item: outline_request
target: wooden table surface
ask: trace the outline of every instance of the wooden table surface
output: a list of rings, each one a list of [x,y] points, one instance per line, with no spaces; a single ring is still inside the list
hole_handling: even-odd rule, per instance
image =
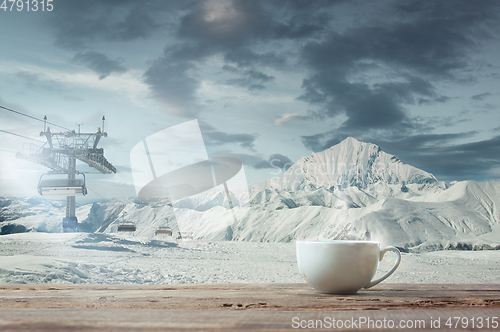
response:
[[[237,330],[264,330],[269,331],[294,330],[301,327],[313,326],[331,330],[332,318],[343,327],[334,330],[372,330],[375,324],[394,321],[396,330],[410,330],[399,328],[401,320],[412,321],[411,325],[424,324],[420,330],[437,330],[437,322],[441,330],[453,330],[465,327],[470,330],[481,322],[484,330],[500,330],[500,308],[500,285],[426,284],[396,284],[384,283],[367,290],[361,290],[357,295],[331,295],[318,293],[308,285],[302,284],[195,284],[173,285],[130,285],[16,284],[0,285],[0,331],[18,331],[27,330],[48,331],[77,330],[133,331],[194,330],[230,331]],[[350,325],[356,320],[355,329],[343,325],[348,320]],[[461,317],[461,321],[457,322],[453,317]],[[364,319],[366,324],[359,326]],[[444,325],[447,321],[453,325]],[[373,323],[368,325],[370,318]]]

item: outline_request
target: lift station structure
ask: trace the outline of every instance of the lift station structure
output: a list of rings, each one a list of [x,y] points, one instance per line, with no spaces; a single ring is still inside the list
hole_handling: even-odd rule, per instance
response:
[[[75,212],[75,196],[87,195],[87,190],[85,174],[76,169],[76,159],[104,174],[116,173],[116,169],[104,156],[104,149],[98,147],[101,137],[107,137],[107,133],[104,130],[104,125],[105,117],[102,118],[103,123],[102,127],[103,131],[99,127],[96,133],[83,133],[74,131],[58,132],[60,133],[51,132],[49,127],[46,126],[46,116],[45,116],[44,129],[39,135],[46,138],[46,142],[41,147],[34,144],[28,144],[28,151],[16,154],[17,158],[28,160],[46,166],[52,170],[42,175],[38,184],[38,191],[42,196],[49,195],[66,195],[66,217],[63,218],[63,232],[75,232],[78,228],[78,222]]]

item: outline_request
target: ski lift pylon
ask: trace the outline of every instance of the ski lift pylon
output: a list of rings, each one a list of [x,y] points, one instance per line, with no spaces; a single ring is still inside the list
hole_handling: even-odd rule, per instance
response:
[[[78,230],[78,221],[76,217],[66,217],[64,218],[63,219],[63,231],[64,233],[69,232],[77,232]]]

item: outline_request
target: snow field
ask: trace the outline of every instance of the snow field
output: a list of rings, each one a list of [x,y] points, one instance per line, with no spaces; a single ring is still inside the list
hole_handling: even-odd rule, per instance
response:
[[[124,284],[173,284],[196,283],[298,283],[305,282],[298,271],[295,255],[295,243],[270,243],[223,241],[180,240],[176,242],[169,242],[165,240],[118,235],[86,233],[62,234],[34,233],[20,233],[0,237],[0,244],[2,251],[0,258],[0,283],[55,283]],[[392,276],[385,281],[391,283],[500,283],[500,251],[453,251],[447,250],[417,254],[403,253],[401,265]],[[377,276],[388,270],[394,262],[395,254],[388,253],[379,267]]]

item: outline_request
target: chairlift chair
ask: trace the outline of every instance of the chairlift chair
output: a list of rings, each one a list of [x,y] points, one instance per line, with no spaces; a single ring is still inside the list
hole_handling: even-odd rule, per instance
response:
[[[172,229],[167,226],[161,226],[157,228],[155,232],[155,235],[168,235],[172,236]]]
[[[38,191],[42,196],[49,195],[79,196],[86,195],[87,191],[85,176],[83,173],[77,174],[82,176],[82,178],[78,179],[50,178],[56,175],[60,174],[47,173],[42,175],[39,181],[38,186]]]
[[[136,225],[132,222],[120,222],[118,226],[117,232],[135,232],[136,230]]]
[[[172,230],[168,225],[169,219],[167,218],[165,218],[166,222],[165,226],[160,226],[156,229],[155,234],[156,236],[161,235],[167,235],[172,236]]]

